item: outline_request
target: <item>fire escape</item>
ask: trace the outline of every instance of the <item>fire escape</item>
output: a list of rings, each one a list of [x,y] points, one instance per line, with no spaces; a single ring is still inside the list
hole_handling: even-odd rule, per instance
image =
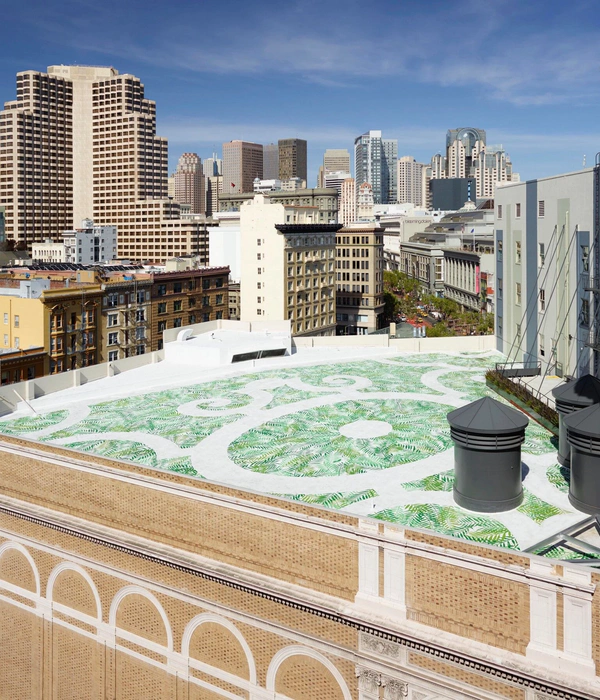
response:
[[[591,294],[590,325],[590,333],[586,345],[593,350],[592,371],[595,377],[600,377],[600,152],[596,154],[594,170],[594,193],[593,197],[594,213],[594,226],[592,246],[593,256],[592,255],[591,275],[584,275],[583,289]]]

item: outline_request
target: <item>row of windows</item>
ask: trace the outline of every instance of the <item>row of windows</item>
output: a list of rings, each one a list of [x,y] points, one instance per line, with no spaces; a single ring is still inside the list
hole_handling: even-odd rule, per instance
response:
[[[545,200],[538,200],[538,217],[542,219],[545,215]],[[521,218],[521,203],[515,203],[514,208],[515,214],[515,218]],[[497,219],[503,219],[503,205],[498,204],[497,209]]]

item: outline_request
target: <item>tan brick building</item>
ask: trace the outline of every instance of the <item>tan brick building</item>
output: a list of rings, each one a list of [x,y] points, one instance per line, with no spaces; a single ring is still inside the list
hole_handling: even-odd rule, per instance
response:
[[[366,334],[379,328],[379,318],[383,312],[384,305],[383,298],[383,229],[375,225],[358,224],[341,228],[336,235],[336,290],[337,330],[339,334]]]
[[[222,698],[256,700],[455,700],[464,698],[526,700],[597,698],[600,685],[596,670],[600,661],[600,574],[594,569],[506,551],[226,487],[188,477],[84,455],[58,447],[3,436],[0,446],[0,612],[0,697],[7,698],[218,700]]]
[[[229,308],[228,293],[229,267],[214,267],[175,272],[155,273],[151,293],[151,350],[157,350],[163,347],[162,332],[168,329],[178,328],[203,322],[215,320],[228,319]]]

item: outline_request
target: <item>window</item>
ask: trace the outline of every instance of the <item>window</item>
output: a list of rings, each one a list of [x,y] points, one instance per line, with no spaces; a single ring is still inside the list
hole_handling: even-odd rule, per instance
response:
[[[188,306],[190,307],[194,307],[196,304],[196,298],[194,297],[189,297],[188,302]]]
[[[515,245],[515,262],[518,264],[522,263],[521,262],[521,242],[516,240]]]
[[[521,214],[521,205],[520,203],[516,203],[515,206],[515,214],[516,218],[520,218]]]
[[[257,246],[260,246],[261,244],[261,239],[257,239]]]
[[[257,282],[257,289],[261,289],[262,288],[262,284],[261,282]]]
[[[498,206],[498,210],[497,217],[498,219],[502,219],[503,210],[503,206],[500,204]]]
[[[114,313],[116,314],[108,314],[107,319],[107,323],[108,327],[113,327],[118,325],[118,314]]]
[[[262,311],[261,309],[257,309],[256,313],[258,314],[256,315],[262,315]]]
[[[107,344],[110,345],[114,345],[118,344],[118,332],[110,332],[108,335],[108,340]]]
[[[214,285],[218,288],[222,288],[223,286],[223,279],[221,278],[217,278],[216,281],[216,285]]]
[[[118,354],[119,354],[118,350],[110,350],[108,354],[108,360],[109,362],[113,362],[118,360]]]
[[[216,319],[219,320],[223,319],[223,311],[220,310],[216,312]]]
[[[136,355],[141,355],[145,354],[145,345],[137,345],[136,348]]]
[[[14,340],[14,345],[17,350],[20,346],[20,339],[19,337],[15,337]]]
[[[220,294],[216,295],[216,302],[215,300],[216,305],[220,305],[223,304],[223,294]]]
[[[144,302],[145,298],[145,292],[143,291],[138,291],[137,294],[137,303],[140,304]]]
[[[9,315],[8,313],[4,313],[4,324],[7,325],[8,325],[9,321]]]
[[[257,253],[257,260],[261,260],[261,253]]]
[[[210,305],[210,300],[209,296],[203,296],[202,299],[202,306],[206,306]]]
[[[15,315],[14,318],[14,327],[17,328],[18,328],[20,323],[20,319],[19,315]]]
[[[585,245],[581,245],[582,272],[589,272],[589,246]]]
[[[540,268],[544,266],[545,260],[545,244],[543,243],[539,243],[539,266]]]
[[[261,267],[257,268],[257,274],[261,274],[262,273],[262,269],[260,268]]]
[[[173,306],[173,311],[176,312],[181,311],[182,309],[182,300],[175,300]]]
[[[521,340],[521,325],[522,324],[518,323],[516,325],[516,339],[519,344],[520,344]]]
[[[157,294],[158,296],[162,296],[166,295],[166,284],[159,284],[157,288]]]
[[[158,304],[158,314],[162,314],[167,313],[167,304],[166,302],[162,302]]]
[[[188,324],[195,324],[196,322],[196,315],[194,314],[190,314],[188,317]]]
[[[545,310],[545,291],[544,289],[540,289],[539,294],[539,302],[540,312],[544,312]]]
[[[501,299],[503,295],[503,280],[502,278],[498,278],[498,298],[500,298]]]
[[[259,303],[261,303],[261,298],[259,295],[257,298],[257,303],[261,304]]]
[[[138,309],[140,310],[136,310],[136,321],[139,322],[144,322],[145,320],[145,309]]]
[[[516,283],[515,288],[515,302],[517,305],[521,305],[521,283]]]
[[[174,293],[181,293],[182,291],[182,282],[174,282],[173,285],[173,289]]]
[[[588,299],[582,299],[581,310],[581,325],[589,326],[590,312],[590,305]]]
[[[545,340],[544,335],[540,334],[539,335],[539,352],[541,357],[545,357]]]
[[[502,261],[503,253],[503,242],[502,240],[498,240],[497,245],[497,257],[498,261]]]
[[[4,345],[7,346],[8,346],[9,341],[9,337],[8,334],[4,334]]]
[[[174,323],[173,327],[176,328],[178,328],[182,326],[182,318],[180,317],[174,319]]]
[[[540,200],[539,202],[538,200],[538,217],[543,218],[545,214],[545,202],[544,200]]]
[[[209,289],[210,287],[210,279],[203,279],[202,282],[202,289]]]
[[[163,332],[167,327],[167,321],[160,321],[158,324],[158,332]]]
[[[145,338],[145,330],[143,327],[139,327],[135,329],[135,334],[136,340],[144,340]]]

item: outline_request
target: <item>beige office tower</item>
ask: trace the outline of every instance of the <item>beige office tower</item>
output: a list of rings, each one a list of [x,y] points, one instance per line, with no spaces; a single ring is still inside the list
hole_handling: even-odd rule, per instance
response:
[[[205,178],[205,191],[206,213],[207,216],[211,216],[215,213],[219,211],[219,203],[218,201],[219,195],[223,193],[223,176],[210,176]]]
[[[298,178],[307,181],[307,143],[304,139],[291,138],[289,139],[281,139],[278,141],[279,155],[279,179],[286,180],[293,178]]]
[[[418,207],[426,207],[426,194],[423,190],[424,180],[424,176],[423,171],[427,169],[427,165],[416,162],[412,156],[402,156],[397,162],[398,204],[411,203]]]
[[[326,177],[327,173],[334,172],[351,172],[350,165],[350,152],[346,149],[326,149],[323,160],[323,177]]]
[[[0,115],[0,128],[7,137],[0,165],[0,198],[7,206],[7,235],[24,243],[43,239],[75,226],[84,218],[92,218],[98,225],[117,225],[119,256],[134,259],[163,260],[169,257],[191,254],[207,257],[206,234],[198,222],[179,219],[179,206],[168,198],[167,140],[156,135],[156,104],[144,98],[144,87],[139,78],[107,67],[49,66],[47,74],[29,71],[17,74],[17,100],[6,104]]]
[[[340,194],[339,207],[339,222],[346,226],[355,221],[357,217],[357,206],[356,187],[354,178],[347,178],[342,183]]]
[[[174,176],[175,190],[175,200],[181,204],[188,204],[191,208],[191,213],[201,214],[205,214],[205,200],[204,179],[202,168],[201,160],[196,153],[184,153],[179,159],[176,171]]]
[[[263,179],[263,145],[239,140],[235,140],[223,144],[223,192],[227,194],[253,192],[254,178]]]

